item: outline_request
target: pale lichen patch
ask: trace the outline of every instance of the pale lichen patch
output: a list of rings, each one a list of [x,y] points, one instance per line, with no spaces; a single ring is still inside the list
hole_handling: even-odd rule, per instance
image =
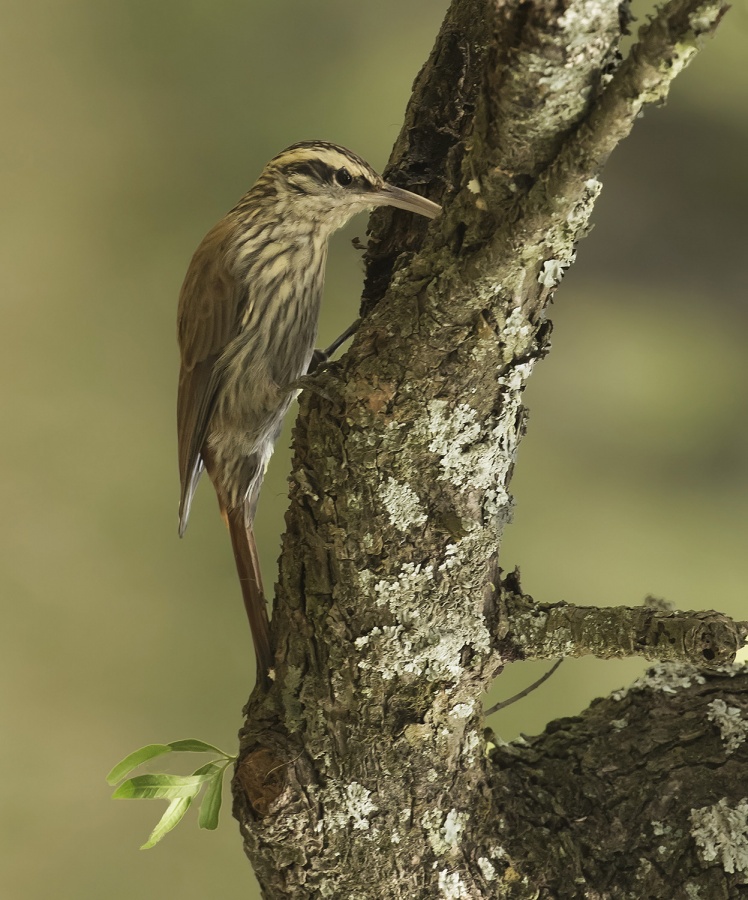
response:
[[[457,850],[466,824],[466,815],[452,808],[445,818],[439,809],[434,809],[426,812],[422,817],[421,824],[425,831],[429,842],[434,852],[440,855]]]
[[[719,730],[728,755],[737,750],[748,738],[748,722],[740,708],[728,705],[724,700],[717,698],[708,705],[707,719],[716,725]]]
[[[371,792],[359,783],[354,781],[347,785],[344,790],[341,804],[335,804],[338,808],[333,817],[333,824],[342,827],[346,827],[350,824],[354,830],[366,831],[370,828],[369,816],[378,809],[371,799]]]
[[[389,518],[392,524],[401,531],[406,532],[411,528],[422,525],[427,521],[427,517],[417,493],[408,485],[398,481],[394,477],[389,477],[380,490],[382,499]]]
[[[502,339],[507,345],[511,346],[514,352],[521,353],[527,345],[534,332],[534,328],[529,322],[521,307],[517,306],[512,309],[506,320],[502,329]],[[518,370],[522,371],[522,364],[512,366],[512,370]],[[530,372],[526,371],[529,377]]]
[[[689,14],[689,24],[693,31],[697,35],[711,31],[721,15],[721,8],[715,5],[711,7],[702,8]]]
[[[615,27],[617,8],[601,0],[580,0],[576,4],[567,4],[553,26],[559,29],[559,48],[563,47],[563,57],[559,59],[531,50],[518,50],[506,77],[509,89],[513,88],[514,77],[523,85],[534,82],[543,101],[543,115],[528,112],[522,137],[529,144],[545,140],[558,133],[564,122],[577,121],[589,103],[590,92],[589,67],[591,59],[604,60],[611,52],[611,34]]]
[[[373,657],[382,678],[389,679],[397,676],[425,674],[430,678],[457,680],[463,671],[462,654],[466,644],[481,655],[490,652],[491,639],[472,585],[480,583],[484,576],[484,563],[494,548],[489,533],[476,530],[456,544],[448,545],[440,564],[405,563],[394,578],[379,579],[371,586],[372,574],[367,571],[361,573],[362,590],[374,590],[379,606],[387,606],[396,621],[396,625],[378,626],[354,641],[359,650],[373,648]],[[361,669],[371,669],[368,653],[364,653],[358,664]],[[462,575],[458,584],[452,576],[453,569]]]
[[[597,179],[592,178],[585,181],[581,194],[563,221],[549,229],[545,242],[547,248],[548,258],[544,263],[537,281],[548,290],[554,289],[561,280],[566,269],[573,263],[576,254],[575,245],[586,233],[592,210],[602,187]]]
[[[442,400],[433,400],[429,403],[427,428],[430,436],[429,450],[440,457],[440,478],[459,488],[469,488],[483,493],[482,507],[489,519],[503,515],[507,520],[511,502],[507,487],[510,472],[516,456],[517,437],[515,419],[507,414],[503,417],[491,416],[481,422],[475,409],[464,403],[454,406]],[[474,523],[465,522],[465,527],[474,527]]]
[[[498,377],[498,384],[516,395],[511,400],[516,411],[520,404],[519,396],[533,370],[534,364],[532,360],[527,362],[519,364],[513,366],[505,373]]]
[[[544,262],[542,269],[538,277],[538,282],[546,288],[553,288],[562,280],[565,269],[571,264],[572,259],[557,260],[559,259],[549,259]]]
[[[429,450],[439,455],[444,477],[458,487],[472,481],[476,468],[476,461],[469,452],[469,447],[481,438],[482,428],[476,410],[464,403],[453,406],[446,401],[437,399],[429,402],[429,416],[428,429],[432,439],[429,445]]]
[[[414,617],[418,617],[418,609],[417,602],[421,594],[432,586],[434,579],[434,566],[430,564],[423,565],[419,563],[404,563],[398,576],[393,580],[380,580],[374,586],[374,592],[378,595],[377,602],[379,606],[388,605],[392,608],[395,603],[400,612],[399,621],[405,625],[409,625]]]
[[[469,896],[467,889],[459,873],[444,869],[439,872],[438,884],[441,896],[445,900],[460,900]]]
[[[489,882],[495,880],[497,873],[495,868],[491,862],[486,857],[479,857],[477,861],[478,866],[484,879]]]
[[[611,699],[618,701],[624,699],[629,692],[637,692],[647,690],[657,691],[669,694],[674,694],[681,690],[689,688],[694,684],[704,684],[705,680],[696,667],[682,663],[658,663],[650,668],[644,675],[632,683],[629,687],[620,689],[611,693]]]
[[[425,812],[421,820],[421,826],[425,830],[427,838],[434,852],[441,855],[449,849],[445,844],[442,836],[441,829],[443,816],[439,809],[432,809]]]
[[[468,718],[473,714],[474,708],[474,703],[458,703],[449,710],[451,716],[462,719]]]
[[[465,826],[466,820],[465,814],[453,809],[447,815],[443,828],[444,842],[451,848],[455,848],[459,843]]]
[[[692,827],[691,833],[705,862],[719,860],[725,871],[730,874],[748,871],[748,799],[744,798],[735,807],[731,807],[725,797],[716,804],[699,809],[692,809],[690,815]]]
[[[583,202],[574,207],[567,216],[567,224],[574,233],[584,230],[587,226],[591,209],[602,190],[602,182],[595,178],[590,178],[584,182],[584,195]]]

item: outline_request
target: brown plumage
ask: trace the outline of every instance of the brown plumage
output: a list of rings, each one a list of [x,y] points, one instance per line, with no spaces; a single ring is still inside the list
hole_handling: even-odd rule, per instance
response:
[[[230,533],[238,573],[255,646],[259,676],[265,681],[273,662],[268,621],[252,527],[263,476],[294,393],[293,384],[306,372],[313,354],[329,236],[356,213],[378,205],[392,205],[433,218],[441,209],[431,201],[385,183],[361,158],[343,148],[323,142],[304,142],[288,148],[269,162],[253,187],[205,237],[192,258],[181,290],[178,317],[178,337],[181,356],[177,416],[181,494],[179,516],[179,536],[184,534],[194,493],[203,467],[208,472]]]

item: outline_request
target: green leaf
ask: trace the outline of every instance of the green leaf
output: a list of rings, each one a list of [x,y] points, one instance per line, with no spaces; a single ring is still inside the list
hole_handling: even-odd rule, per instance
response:
[[[127,756],[112,769],[107,776],[107,781],[110,785],[114,785],[121,780],[134,769],[143,763],[151,759],[172,751],[172,745],[168,744],[151,744],[140,748]]]
[[[139,848],[143,850],[152,848],[156,844],[181,821],[192,801],[193,797],[189,796],[172,800],[164,814],[151,833],[147,841]]]
[[[221,805],[223,776],[228,765],[237,758],[211,744],[195,739],[187,739],[163,744],[154,744],[143,747],[130,754],[113,768],[107,777],[108,783],[115,785],[134,769],[151,759],[172,752],[218,753],[221,758],[207,763],[196,769],[192,775],[148,774],[126,779],[113,793],[113,799],[166,799],[170,801],[166,811],[141,849],[150,849],[180,822],[193,800],[199,793],[203,785],[207,785],[205,796],[200,808],[199,823],[200,827],[213,830],[217,827]]]
[[[185,740],[175,741],[168,744],[172,751],[179,752],[215,752],[226,758],[235,758],[224,751],[212,745],[197,739],[187,739]]]
[[[224,770],[226,763],[224,766],[220,766],[214,761],[205,764],[197,769],[193,773],[194,776],[203,775],[207,775],[212,778],[215,773]]]
[[[223,777],[225,771],[229,763],[227,762],[223,767],[216,767],[217,771],[212,780],[207,784],[205,794],[201,803],[198,822],[199,827],[210,830],[215,830],[218,825],[222,799]]]
[[[113,799],[147,799],[156,798],[171,799],[193,797],[197,794],[204,783],[212,778],[213,774],[202,774],[187,776],[183,776],[163,774],[148,774],[140,776],[136,776],[124,782],[112,795]]]

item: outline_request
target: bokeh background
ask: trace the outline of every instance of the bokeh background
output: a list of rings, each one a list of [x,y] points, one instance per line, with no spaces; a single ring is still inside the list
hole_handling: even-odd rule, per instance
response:
[[[398,131],[412,80],[433,43],[447,0],[381,0],[376,4],[274,0],[113,0],[3,0],[0,4],[2,403],[0,454],[0,574],[2,695],[0,893],[5,899],[252,897],[253,881],[228,810],[217,833],[198,832],[194,814],[152,852],[137,850],[163,809],[163,802],[113,803],[103,776],[118,758],[144,743],[196,736],[232,750],[254,670],[227,541],[209,488],[200,491],[186,540],[176,539],[177,483],[174,426],[176,297],[189,257],[205,231],[248,187],[266,159],[294,140],[319,137],[344,143],[382,168]],[[686,608],[714,607],[745,618],[748,577],[748,291],[746,287],[746,209],[748,205],[748,12],[739,4],[700,57],[676,83],[668,107],[648,112],[606,169],[595,227],[556,298],[553,354],[536,371],[526,397],[532,417],[515,472],[516,518],[506,537],[504,567],[521,566],[525,588],[539,598],[594,604],[637,604],[650,592]],[[639,662],[569,661],[541,691],[492,720],[502,737],[536,732],[551,718],[581,711],[591,698],[627,683],[643,668]],[[320,340],[334,337],[355,315],[361,283],[360,256],[349,243],[366,228],[360,219],[333,243]],[[257,523],[265,570],[272,584],[285,504],[288,431],[266,483]],[[548,666],[520,664],[506,673],[490,698],[509,695]]]

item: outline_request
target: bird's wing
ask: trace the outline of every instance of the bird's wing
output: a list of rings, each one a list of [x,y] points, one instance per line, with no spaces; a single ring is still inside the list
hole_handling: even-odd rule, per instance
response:
[[[201,455],[222,373],[216,365],[227,344],[237,333],[241,297],[227,262],[234,222],[224,219],[207,234],[193,256],[180,293],[178,316],[178,340],[181,357],[177,410],[178,452],[181,491],[179,514],[179,530],[182,535],[186,527],[190,506],[203,466]]]

